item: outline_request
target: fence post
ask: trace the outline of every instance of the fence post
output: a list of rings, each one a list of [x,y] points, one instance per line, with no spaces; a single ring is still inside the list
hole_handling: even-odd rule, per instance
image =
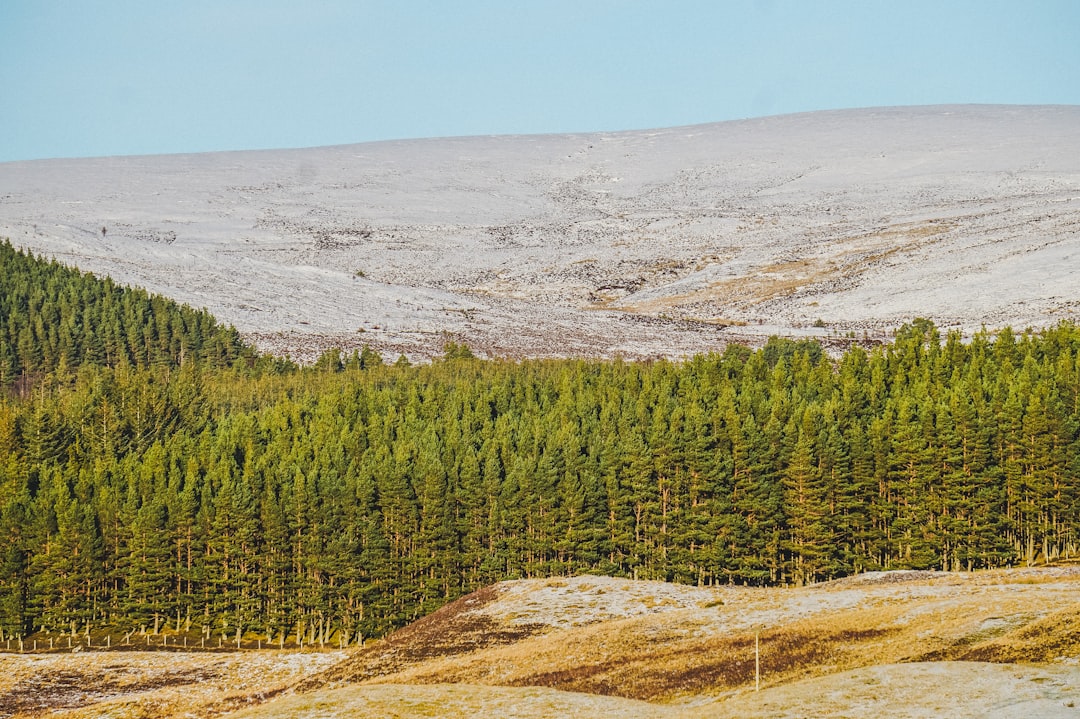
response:
[[[755,628],[755,691],[760,691],[760,631]]]

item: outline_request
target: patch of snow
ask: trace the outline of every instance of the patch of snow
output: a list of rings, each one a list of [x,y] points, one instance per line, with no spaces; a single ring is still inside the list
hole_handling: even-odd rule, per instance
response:
[[[449,339],[469,342],[481,355],[678,357],[720,348],[728,341],[782,334],[884,336],[888,329],[919,315],[970,333],[984,325],[1042,326],[1080,318],[1080,277],[1070,270],[1080,249],[1080,106],[946,106],[821,112],[642,132],[431,139],[296,150],[0,163],[0,234],[19,246],[209,310],[266,349],[308,360],[325,346],[371,346],[387,355],[432,356]]]

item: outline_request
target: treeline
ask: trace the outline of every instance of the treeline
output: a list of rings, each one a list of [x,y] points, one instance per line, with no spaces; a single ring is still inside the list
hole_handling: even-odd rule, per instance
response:
[[[116,367],[179,366],[190,360],[226,367],[244,354],[251,357],[234,329],[220,326],[207,311],[197,311],[138,289],[116,286],[110,279],[100,280],[91,275],[14,249],[8,240],[0,244],[0,391],[20,383],[18,389],[25,393],[35,378],[59,368],[65,370],[79,366]]]
[[[0,629],[9,634],[90,624],[132,629],[164,619],[227,635],[379,636],[474,588],[503,579],[588,572],[693,583],[804,583],[880,568],[975,569],[1075,556],[1080,515],[1080,328],[1066,324],[1038,333],[981,333],[966,342],[921,320],[899,330],[893,344],[868,351],[856,346],[834,361],[814,343],[772,339],[761,351],[735,347],[685,362],[480,361],[458,345],[431,366],[384,366],[375,353],[327,353],[313,369],[254,363],[97,367],[49,372],[30,396],[0,402]]]

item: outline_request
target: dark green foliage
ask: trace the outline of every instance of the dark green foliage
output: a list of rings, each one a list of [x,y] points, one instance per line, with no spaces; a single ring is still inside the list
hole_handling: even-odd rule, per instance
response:
[[[23,392],[36,377],[55,371],[68,372],[80,366],[124,367],[179,366],[189,361],[220,367],[230,365],[243,355],[254,356],[242,344],[235,330],[219,326],[209,313],[182,306],[141,290],[117,286],[109,279],[101,280],[54,262],[46,262],[15,249],[5,240],[0,248],[0,389],[12,387],[20,377],[24,380]]]
[[[44,358],[55,350],[34,340],[52,332],[42,320],[42,336],[30,321],[8,336],[41,366],[32,392],[0,401],[0,629],[6,634],[107,623],[130,629],[165,621],[232,638],[237,631],[290,641],[380,635],[470,590],[502,579],[588,572],[706,584],[814,582],[870,569],[991,567],[1075,556],[1080,529],[1080,328],[1065,324],[1038,334],[980,333],[967,343],[922,321],[898,331],[896,344],[868,351],[855,347],[833,362],[811,343],[773,340],[761,351],[735,348],[679,364],[582,361],[479,361],[462,345],[447,345],[445,358],[427,366],[384,365],[376,353],[325,353],[317,366],[304,370],[257,360],[252,368],[219,368],[209,354],[200,361],[91,362],[77,351],[67,369]],[[79,343],[111,353],[109,320]]]

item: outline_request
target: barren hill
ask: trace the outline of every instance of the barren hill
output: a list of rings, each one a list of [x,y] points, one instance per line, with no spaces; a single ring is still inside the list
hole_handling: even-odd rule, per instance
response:
[[[109,651],[28,653],[0,652],[0,717],[216,717],[297,719],[362,716],[399,717],[597,717],[657,719],[700,719],[751,716],[786,717],[888,716],[893,717],[1080,717],[1080,566],[1058,566],[961,573],[910,571],[870,573],[802,588],[698,587],[595,576],[508,581],[472,593],[386,638],[350,652]],[[759,645],[761,689],[755,692],[755,638]]]
[[[246,712],[242,716],[294,716],[287,707],[334,706],[424,716],[408,709],[418,697],[437,702],[440,691],[454,709],[447,716],[468,715],[519,702],[536,716],[574,716],[562,707],[576,694],[584,702],[578,712],[596,716],[702,717],[879,715],[908,716],[1008,716],[1037,709],[1037,716],[1080,700],[1080,570],[1063,567],[973,573],[915,572],[872,573],[804,588],[693,587],[590,576],[505,582],[459,600],[299,685],[298,694]],[[755,692],[755,635],[759,638],[762,692]],[[617,698],[606,706],[599,697]]]
[[[919,315],[945,326],[1037,326],[1080,317],[1080,277],[1074,271],[1080,239],[1080,107],[943,106],[822,112],[650,131],[569,135],[455,138],[377,143],[299,150],[0,163],[0,233],[15,244],[212,311],[267,349],[308,359],[323,346],[369,344],[387,354],[431,355],[449,339],[464,340],[482,353],[505,355],[679,356],[719,347],[729,339],[777,334],[876,334]]]

